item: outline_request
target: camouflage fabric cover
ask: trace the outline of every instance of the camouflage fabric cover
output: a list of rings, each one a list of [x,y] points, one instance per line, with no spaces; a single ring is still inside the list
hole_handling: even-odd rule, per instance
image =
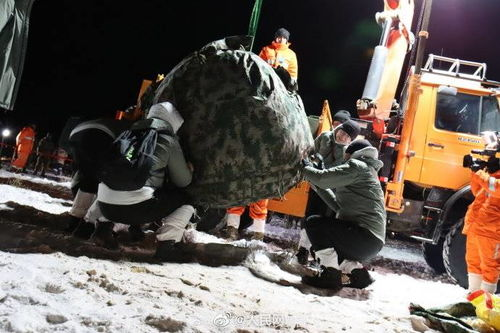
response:
[[[179,133],[187,159],[193,163],[195,170],[193,182],[188,188],[196,203],[215,208],[224,208],[239,205],[245,205],[263,198],[280,197],[301,180],[300,161],[312,149],[313,141],[303,104],[299,95],[288,91],[272,68],[254,53],[245,51],[250,43],[250,36],[231,36],[211,43],[182,60],[165,78],[156,90],[154,103],[169,101],[173,103],[185,119]]]

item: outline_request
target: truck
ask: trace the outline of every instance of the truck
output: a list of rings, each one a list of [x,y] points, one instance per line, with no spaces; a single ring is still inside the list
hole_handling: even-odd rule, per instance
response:
[[[379,45],[375,47],[365,86],[361,97],[356,103],[358,122],[362,128],[362,135],[378,148],[384,165],[378,175],[385,193],[388,233],[408,237],[421,243],[423,256],[430,267],[438,273],[446,273],[461,286],[466,288],[468,283],[465,259],[465,236],[461,233],[465,214],[473,198],[470,189],[470,170],[463,166],[463,157],[475,149],[483,149],[484,145],[480,135],[484,131],[500,131],[499,82],[486,79],[487,64],[430,54],[424,64],[425,45],[429,34],[427,30],[433,0],[423,0],[417,39],[411,31],[414,9],[414,0],[383,0],[384,10],[374,16],[382,29]],[[282,197],[270,201],[269,210],[293,219],[301,219],[306,216],[310,189],[306,182],[299,184]],[[320,117],[310,116],[313,132],[316,136],[323,131],[331,129],[332,119],[328,104],[325,100]],[[399,100],[395,99],[401,76],[404,79]],[[410,54],[409,71],[402,73],[406,58]]]

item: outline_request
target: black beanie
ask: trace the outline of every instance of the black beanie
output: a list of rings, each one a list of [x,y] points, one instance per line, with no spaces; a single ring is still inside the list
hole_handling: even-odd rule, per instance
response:
[[[290,32],[284,28],[280,28],[275,32],[274,36],[274,40],[275,39],[279,37],[282,37],[287,39],[288,40],[289,40],[290,34]]]
[[[346,121],[351,119],[351,115],[350,115],[349,111],[345,110],[338,110],[333,116],[333,120],[336,121],[343,123]]]
[[[372,147],[372,146],[369,141],[368,141],[364,139],[357,139],[359,140],[355,140],[350,143],[345,151],[346,154],[352,154],[357,151],[363,149],[367,147]]]
[[[338,127],[343,130],[345,132],[350,136],[351,140],[355,140],[358,135],[359,135],[361,130],[359,126],[356,121],[351,120],[347,120]]]

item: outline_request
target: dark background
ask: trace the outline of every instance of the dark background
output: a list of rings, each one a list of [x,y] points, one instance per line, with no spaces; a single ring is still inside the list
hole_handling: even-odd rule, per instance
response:
[[[142,79],[154,79],[158,73],[166,74],[183,58],[209,42],[228,36],[247,33],[253,0],[185,1],[148,0],[132,1],[87,0],[36,0],[31,13],[28,47],[23,74],[15,110],[0,113],[1,126],[13,129],[12,142],[19,128],[31,121],[37,123],[39,139],[48,130],[57,137],[67,119],[72,115],[113,116],[116,110],[123,109],[135,103]],[[308,114],[319,115],[324,99],[328,100],[332,109],[349,109],[355,116],[355,103],[362,92],[373,48],[378,43],[381,29],[375,22],[375,12],[383,10],[383,0],[264,0],[253,52],[259,53],[260,48],[271,41],[275,30],[285,26],[291,33],[291,48],[296,51],[299,65],[299,92],[302,97]],[[499,41],[498,34],[500,26],[500,0],[434,0],[431,17],[430,36],[426,52],[475,61],[488,63],[487,78],[500,81]],[[422,0],[416,0],[414,32]]]

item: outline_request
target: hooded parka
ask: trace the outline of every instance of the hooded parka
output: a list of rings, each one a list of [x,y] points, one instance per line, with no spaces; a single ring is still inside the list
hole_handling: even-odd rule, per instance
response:
[[[336,218],[342,220],[349,221],[358,226],[368,230],[383,243],[385,243],[386,225],[386,213],[384,205],[384,195],[379,181],[377,175],[378,170],[384,165],[378,158],[378,151],[373,147],[367,147],[353,153],[350,159],[344,163],[328,169],[320,170],[310,166],[304,167],[304,173],[305,179],[315,186],[318,191],[323,192],[320,195],[325,201],[336,213]],[[335,188],[335,193],[330,189]]]
[[[335,140],[336,132],[339,130],[340,126],[337,126],[334,130],[321,133],[314,141],[315,148],[315,152],[319,153],[322,156],[325,167],[326,168],[334,167],[343,163],[344,149],[345,151],[346,145],[338,144]]]

